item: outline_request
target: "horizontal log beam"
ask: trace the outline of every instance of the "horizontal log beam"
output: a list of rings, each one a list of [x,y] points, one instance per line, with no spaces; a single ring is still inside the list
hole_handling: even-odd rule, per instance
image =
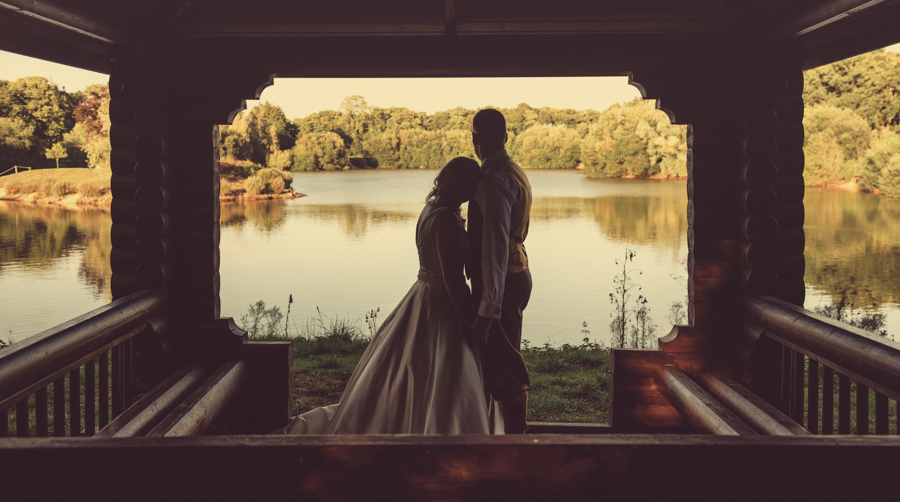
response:
[[[708,393],[681,370],[673,366],[662,366],[656,372],[654,380],[660,392],[694,429],[715,435],[724,435],[739,436],[756,435],[755,431],[749,427]]]
[[[733,411],[740,418],[762,435],[792,436],[797,435],[811,435],[808,431],[785,415],[773,406],[727,375],[719,371],[711,369],[702,369],[697,375],[699,382]]]
[[[849,325],[809,311],[773,297],[744,297],[743,304],[748,320],[765,329],[769,337],[863,384],[895,399],[900,399],[900,344]]]
[[[98,433],[95,437],[129,437],[142,436],[158,423],[201,383],[203,376],[208,372],[208,365],[201,364],[193,367],[187,366],[176,371],[130,407]]]
[[[167,417],[149,433],[147,437],[175,437],[197,435],[203,433],[206,429],[225,408],[228,403],[235,395],[247,377],[247,363],[241,360],[224,364],[187,398]]]
[[[49,438],[5,439],[0,442],[0,465],[4,466],[4,495],[11,500],[65,499],[73,493],[90,493],[97,499],[111,499],[140,490],[137,498],[158,500],[187,499],[197,500],[281,498],[305,500],[365,500],[376,498],[399,500],[476,500],[496,498],[498,493],[512,500],[580,500],[600,494],[612,500],[722,500],[725,493],[742,500],[771,500],[775,493],[802,493],[812,499],[876,500],[896,490],[896,466],[900,464],[900,442],[885,437],[730,437],[695,435],[602,435],[500,436],[211,436],[180,438]],[[103,482],[85,472],[103,473]],[[47,472],[53,473],[53,482],[47,482]]]

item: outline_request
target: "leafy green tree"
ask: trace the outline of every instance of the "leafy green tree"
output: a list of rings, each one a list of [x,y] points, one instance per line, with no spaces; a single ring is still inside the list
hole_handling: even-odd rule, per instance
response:
[[[109,139],[110,122],[109,115],[109,99],[108,85],[95,84],[90,86],[83,91],[81,100],[73,111],[76,123],[72,130],[64,134],[64,143],[67,148],[78,147],[86,156],[85,160],[89,167],[96,168],[109,168],[110,164],[111,145]]]
[[[32,128],[32,152],[36,161],[43,151],[64,140],[63,135],[74,126],[75,120],[72,113],[79,97],[68,93],[44,77],[24,77],[0,86],[0,117],[17,120]]]
[[[299,138],[291,151],[293,159],[292,170],[299,171],[310,171],[328,169],[342,169],[347,163],[347,150],[342,139],[336,133],[313,133],[304,135]]]
[[[862,165],[859,174],[859,187],[865,190],[874,190],[880,188],[880,183],[882,175],[882,170],[887,167],[889,162],[892,157],[900,152],[900,135],[887,130],[883,130],[873,132],[873,137],[870,148],[865,152],[865,161]]]
[[[536,168],[572,168],[578,164],[581,151],[581,138],[574,129],[563,125],[553,125],[535,124],[516,136],[510,149],[514,159],[524,166]]]
[[[842,178],[842,167],[845,163],[845,155],[833,130],[831,128],[815,132],[806,138],[806,145],[804,149],[805,156],[804,183],[809,186],[823,185],[827,182]]]
[[[0,169],[4,170],[13,165],[26,165],[31,168],[28,162],[32,146],[32,141],[33,127],[26,125],[22,120],[0,117]]]
[[[866,119],[873,129],[887,128],[900,133],[900,54],[878,50],[869,53],[840,61],[804,72],[805,87],[804,101],[808,108],[823,104],[855,111],[860,116]]]
[[[807,144],[814,134],[830,130],[841,149],[846,160],[852,160],[862,157],[871,139],[871,128],[864,118],[852,110],[828,105],[817,105],[806,110],[803,122]]]
[[[51,148],[45,149],[44,155],[49,159],[52,159],[56,161],[56,168],[59,169],[59,159],[68,157],[67,149],[63,143],[60,142],[55,144]]]
[[[891,157],[887,164],[882,170],[881,176],[879,182],[883,194],[893,197],[900,197],[900,153],[897,154]]]
[[[281,108],[266,101],[256,106],[249,112],[243,112],[236,117],[232,125],[220,128],[221,153],[239,160],[249,160],[258,164],[265,164],[270,155],[278,151],[292,149],[297,137],[297,128],[295,124],[287,119]]]

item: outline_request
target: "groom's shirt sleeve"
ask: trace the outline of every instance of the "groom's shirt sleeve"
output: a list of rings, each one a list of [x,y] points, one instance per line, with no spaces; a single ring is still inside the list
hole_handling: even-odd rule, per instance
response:
[[[497,319],[501,318],[501,310],[509,253],[509,236],[512,208],[518,200],[518,186],[506,172],[498,169],[487,171],[478,186],[475,197],[483,215],[482,256],[483,294],[477,313],[483,317]]]

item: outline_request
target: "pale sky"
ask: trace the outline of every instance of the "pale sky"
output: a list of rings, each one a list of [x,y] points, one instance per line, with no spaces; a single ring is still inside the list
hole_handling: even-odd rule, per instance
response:
[[[456,78],[434,79],[276,79],[276,84],[263,92],[262,99],[281,106],[288,118],[301,118],[320,110],[337,110],[345,96],[362,95],[369,105],[381,107],[404,107],[429,114],[459,106],[472,109],[490,105],[503,108],[512,108],[523,102],[535,107],[542,107],[604,110],[613,103],[629,101],[640,95],[637,89],[627,84],[626,77],[572,77],[568,78]],[[101,74],[0,51],[0,80],[13,80],[26,76],[45,76],[70,92],[81,90],[91,84],[108,82],[108,76]],[[900,43],[886,48],[892,52],[900,52]],[[247,105],[254,106],[257,102],[251,101]]]

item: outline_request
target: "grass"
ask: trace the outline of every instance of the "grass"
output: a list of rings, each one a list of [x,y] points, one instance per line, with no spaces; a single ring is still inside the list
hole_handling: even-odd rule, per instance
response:
[[[538,348],[525,348],[522,353],[531,374],[532,390],[529,394],[529,422],[606,423],[609,403],[609,350],[594,344],[578,346],[564,345],[558,348],[546,345]],[[278,335],[254,337],[254,341],[290,341],[294,347],[294,363],[293,414],[297,415],[322,406],[339,402],[344,388],[370,341],[355,324],[331,317],[327,323],[318,322],[318,331],[306,331],[306,335],[293,338]]]
[[[81,192],[90,197],[97,197],[109,192],[110,174],[109,169],[66,168],[59,169],[44,169],[27,171],[0,177],[0,187],[5,188],[8,195],[21,195],[36,194],[46,197],[55,197],[59,198],[72,193]]]

